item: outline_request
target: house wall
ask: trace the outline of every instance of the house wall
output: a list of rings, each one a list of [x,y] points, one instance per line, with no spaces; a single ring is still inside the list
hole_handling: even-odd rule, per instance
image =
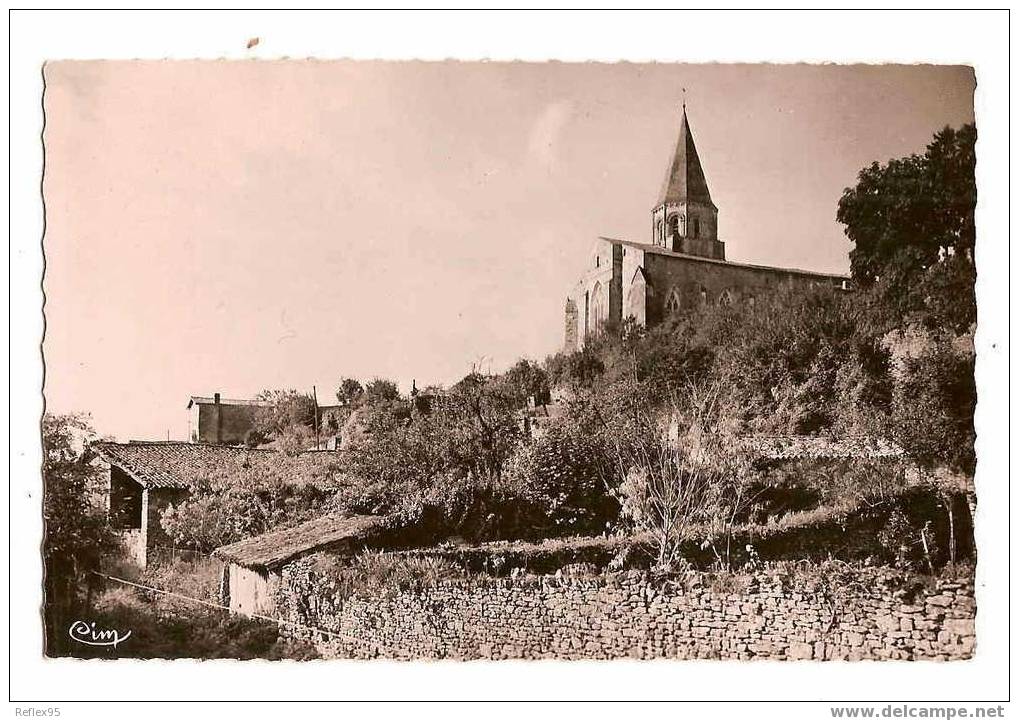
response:
[[[192,440],[198,442],[232,444],[243,444],[247,432],[254,427],[254,419],[257,406],[207,403],[196,404],[198,409],[196,427],[192,427]]]
[[[121,468],[116,466],[109,466],[109,490],[108,505],[109,521],[112,528],[116,530],[131,529],[141,529],[143,488]]]
[[[122,548],[125,560],[141,568],[145,567],[147,559],[146,548],[146,529],[143,523],[144,489],[120,467],[105,464],[108,487],[107,500],[107,512],[110,525]]]
[[[311,560],[303,560],[284,567],[276,616],[289,622],[340,634],[339,639],[281,623],[281,635],[315,642],[326,656],[358,657],[488,659],[531,658],[594,659],[623,658],[703,658],[800,660],[924,659],[947,660],[971,658],[975,643],[975,603],[972,580],[943,578],[924,584],[895,570],[875,568],[848,571],[837,578],[805,580],[770,571],[744,576],[715,578],[706,574],[691,574],[665,582],[640,572],[583,578],[557,577],[477,578],[440,582],[432,587],[367,596],[346,597],[314,570]]]
[[[232,611],[244,614],[273,614],[276,609],[276,594],[280,584],[280,577],[277,572],[269,571],[263,573],[232,563],[228,567],[228,582],[229,606]]]

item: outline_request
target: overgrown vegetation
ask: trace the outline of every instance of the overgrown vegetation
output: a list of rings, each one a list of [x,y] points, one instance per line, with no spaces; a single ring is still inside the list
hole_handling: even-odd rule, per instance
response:
[[[178,544],[206,549],[326,512],[388,514],[405,527],[405,541],[426,544],[454,538],[469,542],[599,534],[653,538],[655,564],[664,569],[691,562],[725,569],[782,552],[772,540],[799,524],[814,541],[811,547],[782,542],[813,556],[849,553],[840,546],[825,548],[821,528],[866,526],[895,550],[886,561],[929,571],[972,552],[975,387],[972,337],[975,325],[973,127],[938,132],[925,154],[866,167],[839,203],[837,214],[852,242],[853,293],[777,285],[750,303],[711,304],[670,317],[648,330],[628,321],[589,338],[582,351],[551,356],[542,364],[524,360],[499,375],[473,372],[448,388],[426,388],[404,396],[389,379],[342,379],[335,394],[341,407],[342,450],[311,472],[299,452],[317,421],[313,399],[290,390],[265,395],[275,402],[259,416],[258,432],[287,453],[251,456],[210,473],[190,499],[167,511],[162,524]],[[905,450],[909,461],[765,463],[738,440],[758,435],[804,435],[891,439]],[[561,412],[532,439],[523,420],[528,407],[552,402],[553,389]],[[916,502],[918,511],[904,512],[903,498]]]
[[[97,438],[87,415],[46,415],[42,420],[43,478],[44,489],[43,506],[44,530],[43,556],[44,568],[44,611],[46,650],[51,653],[60,647],[67,624],[91,603],[101,559],[117,552],[116,541],[108,526],[101,503],[103,493],[101,473],[88,449],[88,444]]]
[[[253,452],[236,459],[226,460],[199,479],[190,496],[179,504],[169,507],[162,516],[162,525],[173,541],[182,547],[208,551],[225,544],[264,532],[280,525],[309,519],[323,512],[334,497],[337,465],[328,453],[299,456]]]

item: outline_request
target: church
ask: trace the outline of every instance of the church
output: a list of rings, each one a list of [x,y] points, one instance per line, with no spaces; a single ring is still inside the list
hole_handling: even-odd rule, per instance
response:
[[[718,210],[712,199],[694,141],[684,103],[677,143],[651,216],[649,243],[602,237],[595,242],[582,277],[567,297],[565,311],[565,351],[574,351],[583,346],[586,338],[608,324],[617,325],[630,316],[640,325],[652,326],[670,315],[684,313],[709,303],[754,303],[757,296],[783,283],[848,289],[849,276],[726,261],[725,245],[717,235]]]

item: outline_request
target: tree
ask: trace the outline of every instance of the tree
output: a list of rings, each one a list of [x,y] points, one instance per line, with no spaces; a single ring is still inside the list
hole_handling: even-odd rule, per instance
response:
[[[521,359],[501,376],[500,381],[504,387],[507,395],[522,408],[532,397],[536,403],[549,403],[551,399],[548,375],[540,366],[526,359]]]
[[[306,449],[314,444],[317,418],[317,407],[314,399],[310,394],[300,393],[293,389],[287,390],[263,390],[255,398],[268,404],[257,408],[253,421],[254,429],[265,439],[270,439],[278,449],[291,453]]]
[[[863,288],[876,287],[879,296],[901,316],[927,310],[931,299],[952,298],[951,316],[948,320],[964,328],[975,320],[975,300],[973,296],[976,198],[975,161],[976,128],[971,123],[957,130],[947,127],[936,134],[924,154],[890,160],[885,166],[876,162],[860,171],[856,186],[845,190],[839,202],[836,217],[855,246],[850,253],[851,269],[855,281]],[[948,279],[955,289],[946,296],[943,291],[931,294],[925,287],[943,285]],[[951,265],[950,273],[938,268],[947,262]]]
[[[689,538],[691,528],[702,515],[705,508],[709,485],[705,466],[694,459],[685,448],[660,436],[652,436],[636,440],[619,459],[619,470],[624,476],[618,490],[622,517],[636,531],[652,534],[656,550],[656,568],[663,571],[672,571],[681,559],[682,544]]]
[[[358,380],[351,378],[343,378],[340,383],[336,393],[337,401],[342,405],[351,405],[357,402],[364,394],[364,389],[362,385]]]
[[[42,420],[43,474],[44,494],[43,503],[44,535],[43,552],[45,575],[45,612],[47,649],[58,648],[57,638],[67,631],[61,626],[75,610],[89,602],[88,594],[93,585],[92,572],[98,570],[102,557],[116,551],[116,541],[108,525],[102,507],[94,501],[99,495],[103,477],[88,446],[97,436],[87,416],[79,414],[55,415],[47,413]]]
[[[505,476],[506,483],[520,496],[540,508],[548,526],[556,532],[585,533],[600,533],[618,519],[619,505],[605,479],[611,475],[614,460],[610,449],[600,434],[587,433],[581,425],[568,421],[551,424],[540,437],[529,443],[521,443],[508,461]]]
[[[929,349],[915,357],[902,359],[893,400],[892,417],[895,438],[914,461],[927,470],[943,467],[968,475],[974,474],[976,460],[974,449],[975,434],[973,420],[976,401],[973,354],[955,347],[949,338],[937,338]]]
[[[503,533],[511,526],[519,528],[520,509],[509,502],[515,491],[502,481],[503,468],[519,442],[515,400],[498,379],[472,373],[445,392],[438,393],[427,411],[399,401],[368,403],[358,411],[358,422],[364,432],[350,435],[350,442],[343,450],[344,483],[339,492],[336,504],[350,512],[397,514],[407,522],[428,526],[437,534],[482,538]],[[525,498],[515,497],[524,506],[529,505]]]
[[[396,383],[388,379],[376,378],[367,384],[364,390],[365,399],[367,403],[389,402],[396,401],[401,397]]]

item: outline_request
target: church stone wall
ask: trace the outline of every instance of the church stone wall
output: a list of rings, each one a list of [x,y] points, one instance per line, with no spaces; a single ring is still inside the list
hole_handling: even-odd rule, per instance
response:
[[[715,304],[723,300],[723,293],[727,292],[732,303],[748,303],[761,294],[788,282],[804,288],[815,286],[840,287],[842,281],[824,276],[798,273],[778,268],[756,267],[727,263],[715,263],[649,252],[644,254],[645,269],[655,292],[653,297],[648,297],[648,323],[655,323],[663,318],[667,301],[674,290],[680,295],[680,311],[699,307],[701,303]]]

